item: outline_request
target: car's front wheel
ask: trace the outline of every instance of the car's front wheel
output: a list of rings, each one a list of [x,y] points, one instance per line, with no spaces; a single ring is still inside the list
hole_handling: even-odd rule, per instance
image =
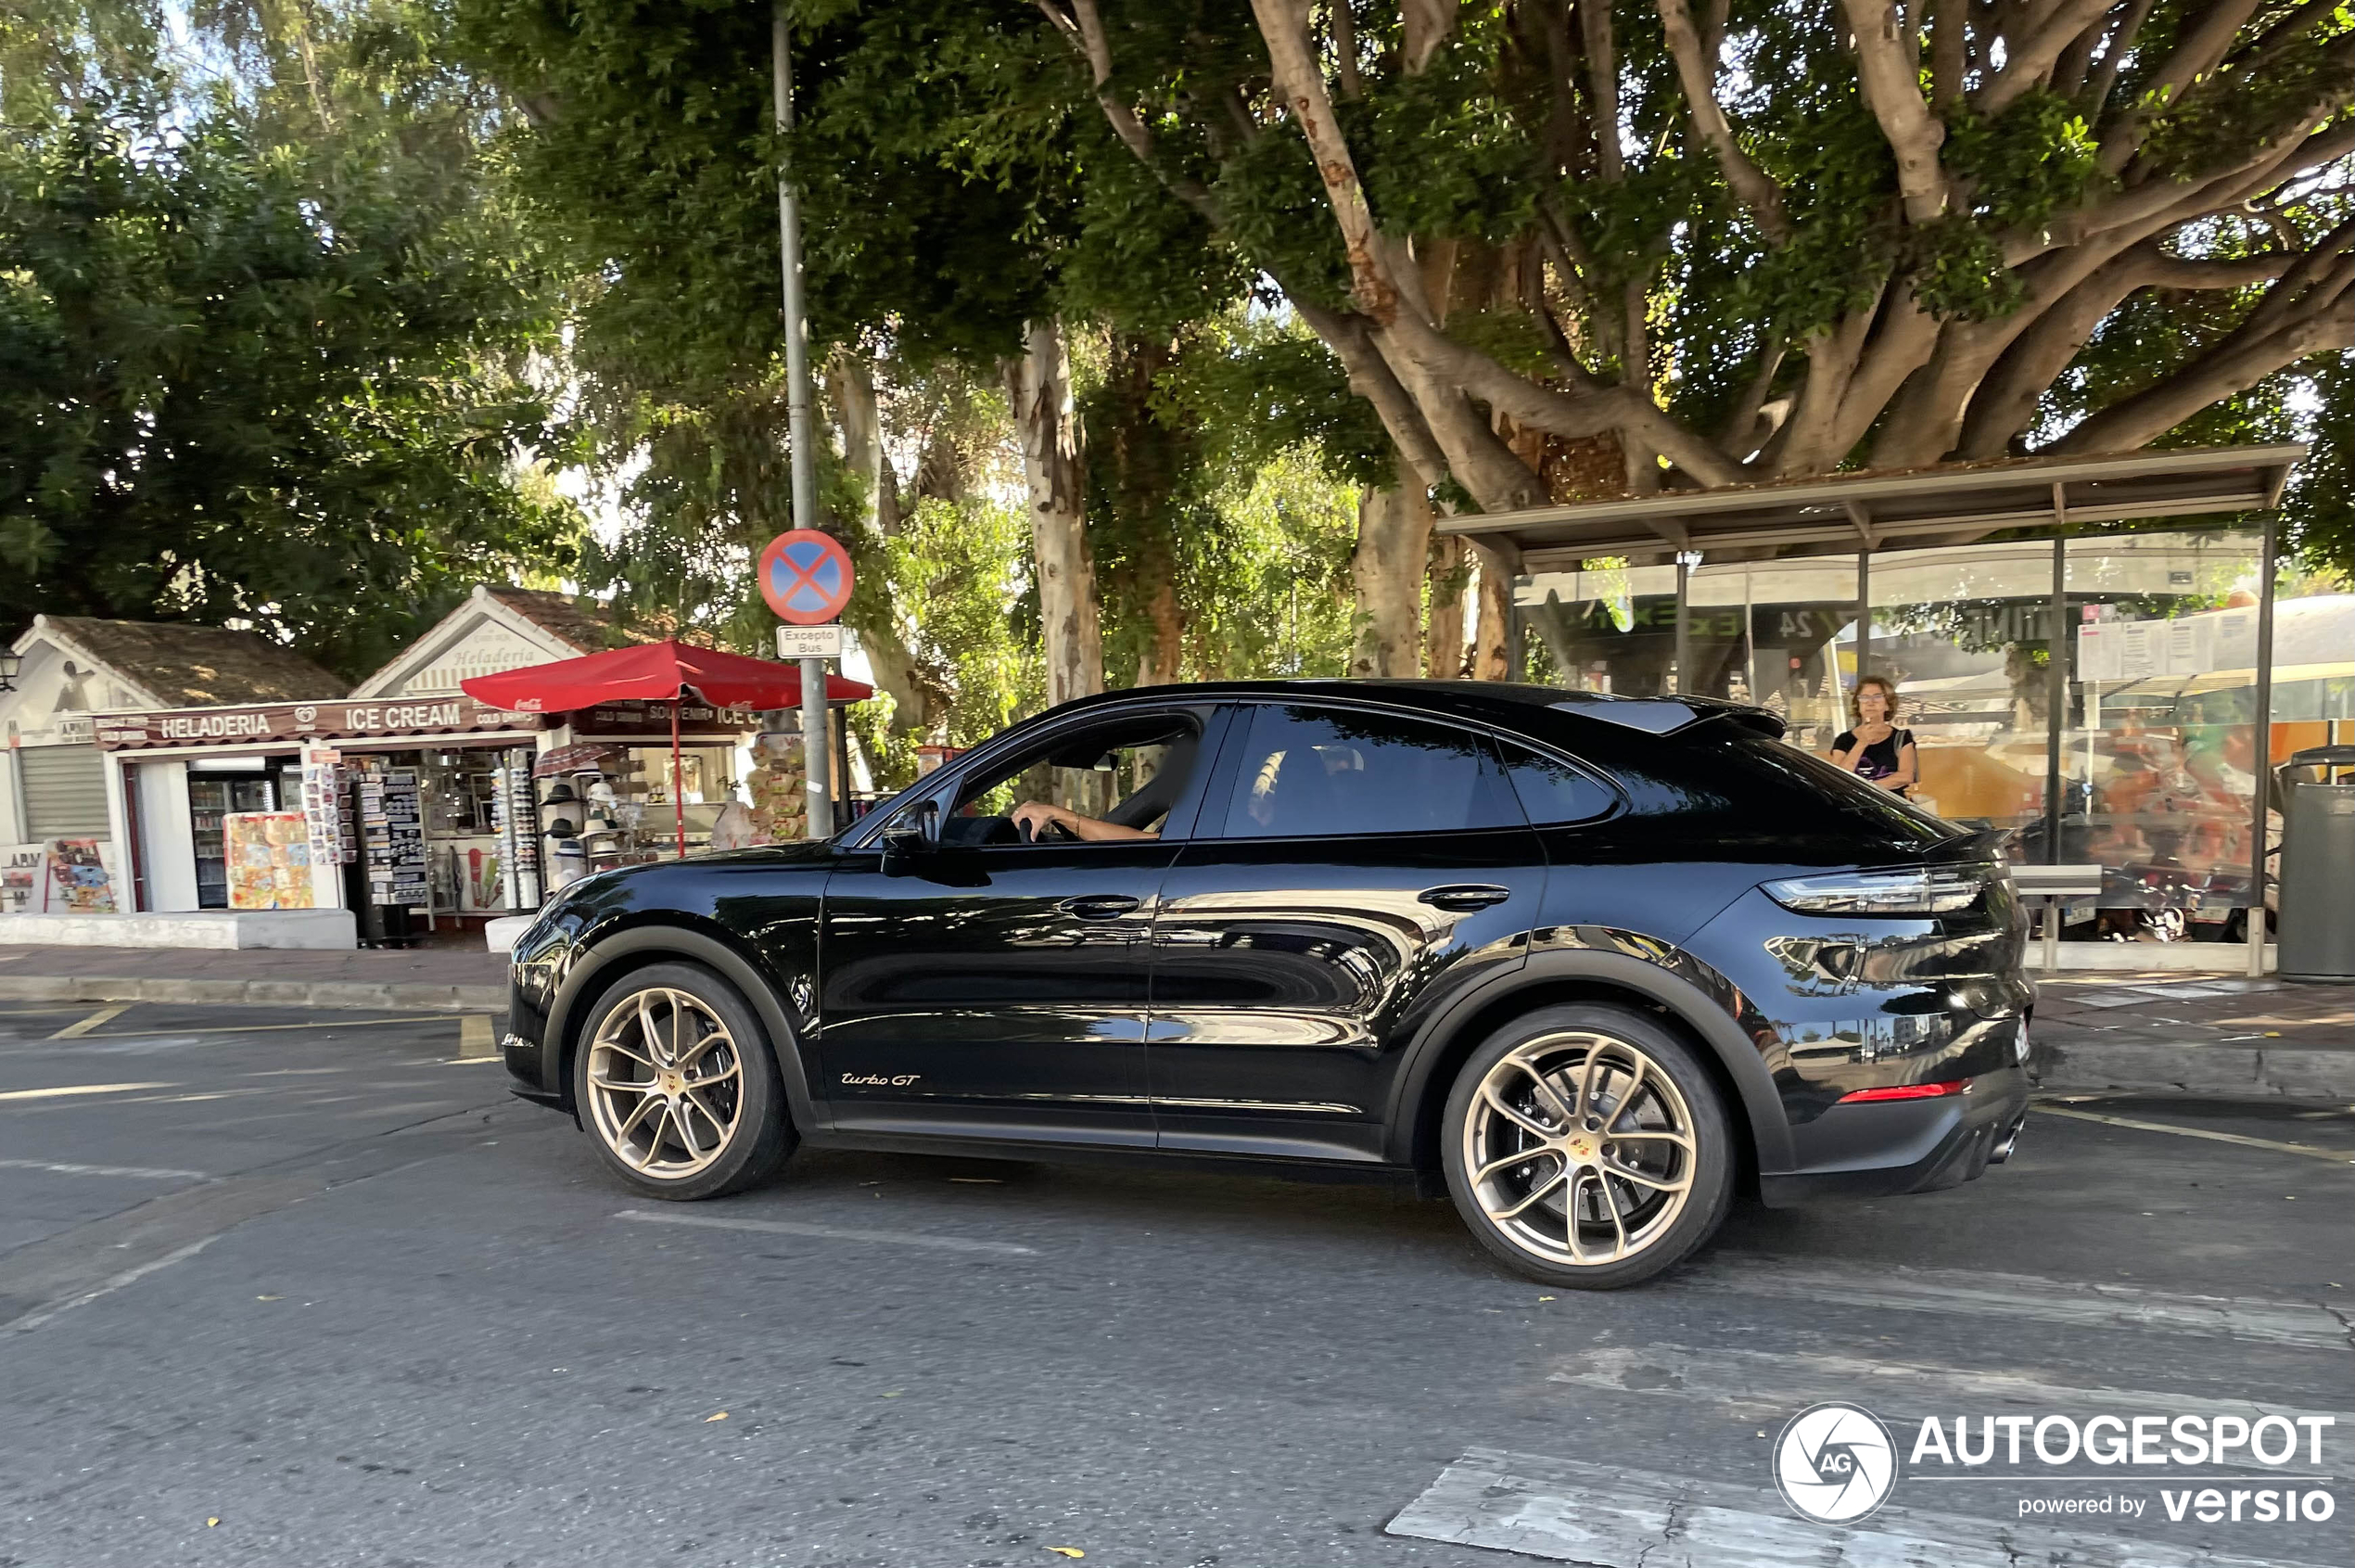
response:
[[[1633,1284],[1669,1268],[1701,1245],[1721,1223],[1731,1201],[1736,1154],[1720,1093],[1688,1044],[1656,1022],[1628,1008],[1582,1004],[1542,1009],[1508,1025],[1475,1050],[1458,1074],[1444,1113],[1443,1153],[1450,1192],[1465,1221],[1484,1247],[1518,1271],[1540,1281],[1574,1288],[1607,1289]]]
[[[607,1166],[630,1187],[650,1196],[688,1201],[744,1190],[773,1175],[796,1142],[770,1043],[756,1013],[736,988],[707,969],[681,962],[657,964],[631,972],[616,982],[593,1006],[574,1058],[575,1099]]]

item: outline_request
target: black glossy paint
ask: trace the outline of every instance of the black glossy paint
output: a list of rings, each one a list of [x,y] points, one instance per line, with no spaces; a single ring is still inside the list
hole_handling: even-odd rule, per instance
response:
[[[1770,1203],[1826,1193],[1904,1192],[1975,1177],[2026,1102],[2020,1034],[2034,994],[2020,972],[2022,915],[2000,880],[1970,911],[1937,917],[1816,917],[1784,910],[1760,884],[1826,870],[1988,860],[1989,845],[1773,741],[1766,716],[1696,702],[1698,720],[1665,735],[1644,729],[1689,716],[1642,704],[1610,709],[1574,694],[1469,682],[1244,682],[1108,695],[1042,714],[923,783],[835,843],[737,852],[601,874],[565,891],[516,947],[509,1062],[523,1092],[561,1103],[577,1025],[595,995],[633,964],[684,950],[759,993],[807,1133],[817,1141],[907,1146],[920,1139],[1232,1154],[1404,1166],[1427,1155],[1415,1138],[1461,1053],[1517,1009],[1586,995],[1656,1008],[1716,1058]],[[1582,823],[1352,836],[1225,837],[1240,760],[1216,713],[1170,837],[1135,842],[934,848],[885,863],[882,833],[1031,746],[1063,746],[1097,723],[1176,702],[1241,711],[1270,702],[1340,709],[1364,721],[1417,720],[1576,762],[1609,785],[1609,814]],[[1967,1097],[1833,1107],[1855,1088],[1974,1077]]]

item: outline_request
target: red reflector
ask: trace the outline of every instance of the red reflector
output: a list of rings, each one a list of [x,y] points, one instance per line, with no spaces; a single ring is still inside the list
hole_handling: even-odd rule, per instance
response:
[[[1946,1082],[1904,1086],[1895,1086],[1861,1090],[1842,1096],[1837,1103],[1851,1103],[1873,1102],[1911,1100],[1955,1095],[1966,1092],[1970,1080],[1967,1078]]]

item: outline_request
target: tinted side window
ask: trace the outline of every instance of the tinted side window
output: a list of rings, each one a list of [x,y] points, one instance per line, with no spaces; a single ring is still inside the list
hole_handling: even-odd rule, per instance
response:
[[[1617,802],[1610,790],[1584,773],[1562,763],[1507,744],[1502,746],[1505,764],[1527,820],[1534,826],[1585,822],[1608,813]]]
[[[1458,831],[1521,824],[1521,817],[1489,748],[1481,738],[1448,727],[1377,715],[1272,705],[1245,709],[1239,761],[1224,832],[1233,837],[1356,835]]]

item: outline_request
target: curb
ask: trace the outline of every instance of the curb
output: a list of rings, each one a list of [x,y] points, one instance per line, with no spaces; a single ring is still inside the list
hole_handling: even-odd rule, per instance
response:
[[[2032,1064],[2040,1090],[2068,1092],[2096,1090],[2207,1093],[2233,1097],[2355,1100],[2355,1050],[2256,1048],[2183,1042],[2051,1044],[2038,1041],[2032,1047]]]
[[[196,1004],[294,1006],[330,1010],[422,1011],[501,1013],[508,1006],[506,988],[496,986],[119,977],[0,975],[0,1001],[192,1003]]]

